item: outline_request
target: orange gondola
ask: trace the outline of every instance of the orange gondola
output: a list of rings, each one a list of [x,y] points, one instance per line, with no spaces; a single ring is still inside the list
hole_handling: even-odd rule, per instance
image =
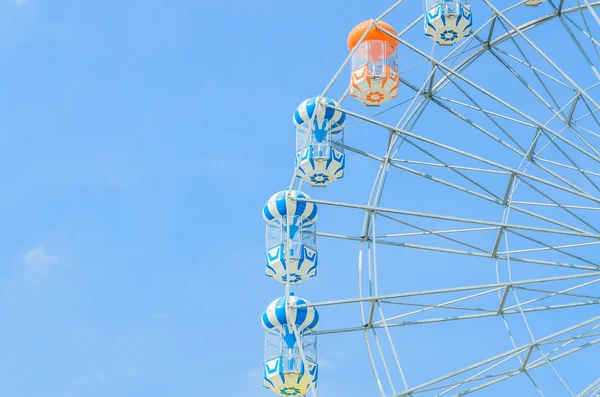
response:
[[[390,25],[382,21],[368,20],[356,26],[350,33],[348,37],[348,47],[351,52],[356,48],[352,58],[352,69],[350,95],[356,98],[366,105],[371,106],[378,106],[396,97],[399,84],[399,77],[397,67],[397,48],[398,40],[394,37],[398,34]]]

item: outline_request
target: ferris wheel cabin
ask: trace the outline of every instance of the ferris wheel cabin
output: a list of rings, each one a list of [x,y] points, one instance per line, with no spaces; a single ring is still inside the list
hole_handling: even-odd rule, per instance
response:
[[[472,20],[472,15],[470,9],[470,0],[424,0],[425,12],[424,22],[425,34],[430,37],[440,45],[447,46],[452,45],[471,34]]]
[[[343,146],[343,132],[346,116],[343,112],[328,106],[341,107],[338,103],[330,99],[317,97],[307,99],[299,105],[294,114],[293,119],[296,129],[296,154],[297,176],[307,182],[312,187],[324,187],[344,177],[345,157]]]
[[[266,275],[285,285],[288,281],[289,275],[289,285],[297,285],[317,275],[318,253],[316,248],[315,227],[315,221],[317,217],[317,206],[311,202],[296,201],[297,198],[304,199],[311,199],[303,192],[292,190],[278,192],[270,198],[263,210],[263,217],[266,223]]]
[[[265,351],[263,385],[275,393],[282,396],[302,396],[315,387],[318,379],[318,368],[316,338],[312,333],[318,328],[319,318],[317,310],[313,307],[294,308],[293,306],[308,304],[308,301],[290,294],[289,298],[283,297],[272,302],[262,316],[262,322],[265,329]],[[302,345],[302,352],[299,350]]]
[[[350,33],[347,42],[350,51],[355,50],[352,56],[350,95],[356,98],[367,106],[378,106],[396,97],[399,84],[398,64],[396,51],[398,42],[395,37],[397,34],[393,28],[385,22],[370,20],[357,25]]]

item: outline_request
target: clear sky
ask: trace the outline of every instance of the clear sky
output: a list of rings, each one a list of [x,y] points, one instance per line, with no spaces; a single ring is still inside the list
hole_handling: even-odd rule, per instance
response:
[[[0,396],[39,397],[265,395],[261,382],[262,332],[258,316],[270,301],[280,295],[280,289],[263,277],[264,226],[259,212],[267,198],[286,184],[291,174],[294,138],[291,114],[299,102],[322,87],[346,50],[343,42],[330,46],[321,42],[321,32],[305,24],[314,12],[302,6],[270,1],[246,2],[220,1],[90,1],[0,0],[0,61],[2,65],[0,108],[2,182],[0,186],[2,222],[1,235],[0,299],[2,351],[0,362]],[[306,51],[317,43],[319,63]],[[342,39],[353,21],[340,22]],[[325,62],[330,65],[326,74],[313,70]],[[332,13],[344,1],[327,3]]]
[[[258,318],[268,303],[282,294],[282,288],[263,275],[264,226],[260,213],[267,198],[290,183],[295,141],[291,115],[301,100],[320,93],[347,54],[346,34],[358,22],[379,15],[391,2],[358,2],[343,0],[292,2],[264,0],[249,1],[139,0],[122,1],[0,0],[0,182],[0,318],[0,396],[89,397],[175,396],[262,397],[272,395],[262,387],[262,329]],[[320,395],[355,397],[376,394],[361,334],[346,334],[322,339]],[[323,243],[329,268],[302,291],[310,301],[356,297],[356,246],[334,241]],[[360,191],[349,183],[329,190],[337,199],[365,204],[376,168],[354,155],[355,181],[361,181]],[[488,327],[503,338],[497,352],[511,348],[499,322],[477,328],[438,328],[439,334],[456,333],[456,351],[436,341],[443,361]],[[412,329],[399,346],[417,361],[415,368],[427,368],[427,359],[409,341],[420,332]],[[359,318],[356,308],[332,312],[326,323],[357,324]],[[408,369],[414,383],[430,377],[426,370]],[[351,234],[359,233],[362,214],[356,214]],[[486,357],[475,354],[460,358],[458,365]],[[399,281],[397,292],[422,288]],[[350,219],[329,220],[343,232]],[[476,280],[475,273],[466,274],[463,284]],[[489,267],[485,282],[495,281]],[[443,286],[444,274],[433,282]],[[414,19],[414,15],[401,18],[402,23]],[[319,198],[331,198],[319,190]]]

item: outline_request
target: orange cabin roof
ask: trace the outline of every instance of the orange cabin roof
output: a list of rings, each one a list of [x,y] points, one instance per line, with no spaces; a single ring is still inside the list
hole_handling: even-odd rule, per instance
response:
[[[367,28],[375,21],[372,18],[371,20],[365,21],[353,28],[348,37],[347,43],[350,51],[356,46]],[[386,41],[396,46],[398,42],[397,40],[373,26],[366,35],[364,40],[377,40]],[[395,35],[397,35],[396,31],[388,24],[382,21],[375,22],[379,28],[387,31]]]

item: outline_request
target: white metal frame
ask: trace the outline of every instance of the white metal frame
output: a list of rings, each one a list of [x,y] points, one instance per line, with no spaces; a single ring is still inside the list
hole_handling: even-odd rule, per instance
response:
[[[344,110],[352,119],[388,130],[390,139],[384,156],[376,155],[345,144],[346,150],[381,163],[367,205],[321,200],[310,200],[324,208],[331,206],[365,212],[361,233],[355,236],[328,232],[318,232],[317,237],[351,240],[359,243],[359,297],[314,303],[309,306],[359,305],[362,321],[354,327],[320,330],[318,335],[330,335],[342,332],[362,332],[381,396],[464,395],[476,392],[520,374],[527,376],[539,394],[544,395],[531,374],[534,369],[544,366],[551,368],[569,395],[580,397],[593,396],[600,392],[600,377],[576,395],[552,364],[558,360],[600,343],[600,317],[594,317],[552,334],[535,338],[528,323],[527,314],[541,311],[566,309],[600,304],[600,295],[583,293],[579,290],[600,282],[600,261],[571,252],[575,249],[600,244],[600,228],[581,215],[581,211],[600,211],[600,186],[592,177],[600,177],[600,172],[580,167],[567,150],[600,166],[600,151],[586,137],[600,137],[600,123],[596,114],[600,108],[590,91],[600,83],[582,88],[528,37],[528,31],[557,18],[574,45],[584,57],[589,68],[600,78],[596,68],[600,60],[599,43],[589,25],[600,22],[596,10],[600,5],[600,1],[577,0],[577,6],[565,7],[565,0],[546,0],[553,12],[518,26],[508,16],[523,7],[524,0],[500,11],[490,0],[483,0],[478,6],[488,6],[493,16],[476,27],[472,36],[458,44],[445,58],[438,60],[402,37],[413,28],[419,28],[420,16],[394,37],[402,47],[423,57],[422,65],[429,65],[428,77],[420,86],[401,78],[401,83],[414,91],[415,95],[371,117]],[[531,342],[517,347],[511,336],[514,348],[508,351],[416,386],[409,387],[389,329],[440,322],[472,320],[488,317],[501,317],[510,336],[511,332],[505,316],[521,315],[531,337]],[[377,275],[377,248],[379,244],[484,258],[495,261],[497,272],[500,263],[505,263],[510,274],[513,261],[571,270],[571,274],[534,279],[501,281],[497,275],[497,283],[384,295],[379,295]],[[502,221],[468,218],[379,207],[389,171],[392,167],[500,206]],[[433,105],[466,123],[521,159],[518,167],[508,166],[422,136],[411,131],[428,105]],[[470,80],[463,72],[488,52],[502,65],[554,115],[549,120],[541,121]],[[499,119],[534,129],[537,133],[527,148],[499,123]],[[493,192],[470,175],[475,172],[484,175],[501,175],[507,178],[505,191]],[[495,237],[488,247],[480,247],[461,239],[461,234],[494,230]],[[434,236],[462,247],[462,249],[402,242],[403,237]],[[414,232],[376,234],[377,219],[384,219],[413,228]],[[548,203],[512,200],[520,185],[528,186],[546,198]],[[552,224],[553,228],[509,223],[511,211]],[[399,158],[398,153],[403,145],[409,145],[430,157],[431,161],[416,161]],[[410,102],[396,126],[377,120],[377,116]],[[423,172],[415,166],[450,170],[463,179],[462,184]],[[433,231],[409,219],[440,219],[453,224],[451,228]],[[572,91],[572,99],[562,105],[549,88],[548,80]],[[480,165],[470,166],[445,162],[432,148],[460,156]],[[577,171],[593,188],[590,193],[555,170]],[[530,70],[543,89],[537,91],[509,62],[516,62]],[[477,111],[495,126],[500,135],[468,118],[462,110]],[[573,222],[554,219],[534,210],[549,207],[561,209]],[[555,252],[569,257],[570,262],[547,260],[529,256],[540,252]],[[576,237],[577,242],[554,245],[543,240],[544,235]],[[343,72],[352,56],[351,51],[320,96],[325,96]],[[482,307],[473,303],[477,298],[489,294],[497,294],[498,300],[494,306]],[[510,235],[532,242],[532,248],[511,249],[508,242]],[[493,101],[504,109],[506,114],[481,106],[473,93]],[[459,90],[471,103],[443,96],[441,91],[450,86]],[[571,204],[555,198],[548,190],[567,194],[587,204]],[[565,159],[563,163],[543,156],[550,146],[560,151]],[[528,55],[533,55],[552,66],[552,73],[535,66]],[[384,316],[384,307],[413,308],[400,315]],[[587,36],[596,54],[587,54],[577,35]],[[379,338],[385,338],[391,347],[392,363],[387,361]],[[526,291],[540,293],[538,298],[521,301],[518,293]],[[399,0],[374,21],[379,21],[402,5],[405,0]],[[395,385],[390,374],[395,365],[402,380],[402,386]],[[592,119],[598,128],[597,132],[580,125],[584,119]],[[516,54],[507,51],[499,45],[510,41],[516,49]],[[297,181],[295,169],[290,186],[301,189],[303,181]],[[588,113],[575,118],[576,106],[586,107]],[[552,303],[558,297],[573,298],[571,303]],[[514,366],[511,370],[495,371],[497,367],[509,363]],[[374,360],[378,354],[382,363],[383,373],[378,370]],[[584,27],[571,18],[575,13],[582,16]],[[581,142],[576,142],[564,136],[565,131],[572,133]],[[425,297],[439,299],[436,303],[418,300]],[[559,131],[551,126],[558,121],[564,125]],[[391,395],[385,392],[384,382],[390,383]],[[541,136],[549,142],[539,148]],[[517,304],[506,305],[510,295]],[[536,176],[532,170],[544,173],[547,177]],[[363,274],[368,274],[368,285],[364,285]],[[564,282],[573,283],[565,289]],[[348,95],[347,89],[340,102]]]

